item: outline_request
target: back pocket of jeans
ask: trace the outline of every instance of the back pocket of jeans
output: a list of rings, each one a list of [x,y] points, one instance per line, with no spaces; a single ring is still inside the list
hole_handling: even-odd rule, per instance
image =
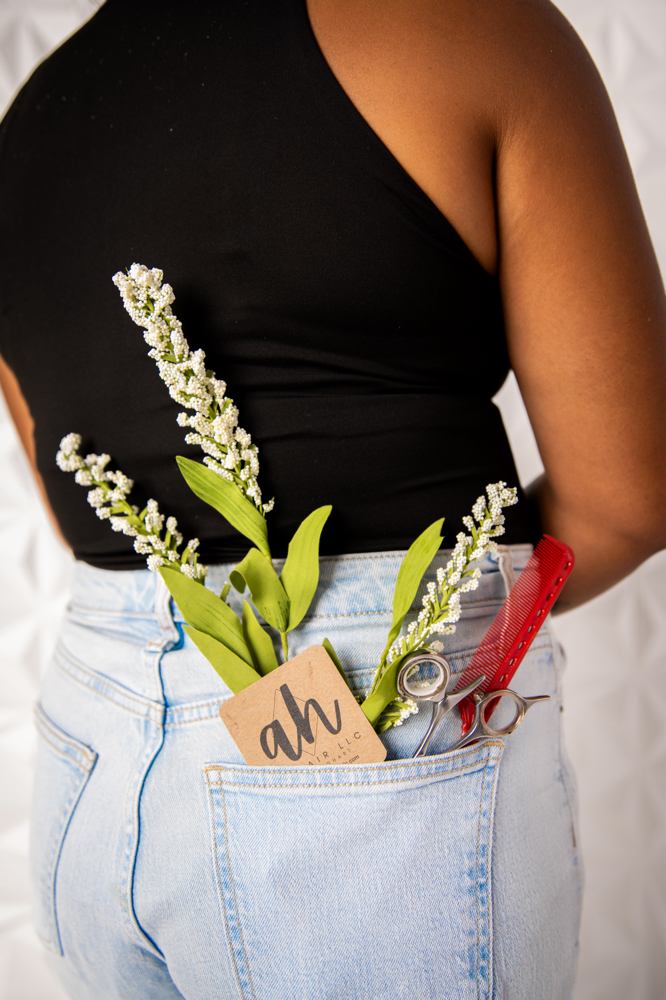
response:
[[[502,743],[494,740],[452,754],[358,766],[259,768],[210,763],[205,769],[212,823],[214,860],[221,907],[240,994],[249,1000],[349,1000],[359,998],[426,1000],[486,1000],[492,993],[491,853],[495,794]]]
[[[30,858],[34,923],[38,934],[48,949],[62,955],[56,908],[56,881],[58,865],[65,837],[74,811],[97,759],[97,754],[89,747],[65,733],[50,720],[41,707],[36,706],[36,723],[39,735],[31,827]]]

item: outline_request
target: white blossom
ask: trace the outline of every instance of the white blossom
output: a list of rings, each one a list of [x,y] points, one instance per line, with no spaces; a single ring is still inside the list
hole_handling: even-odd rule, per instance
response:
[[[259,472],[258,449],[245,429],[238,426],[239,411],[231,399],[226,396],[227,384],[206,369],[204,350],[191,351],[182,331],[182,325],[172,312],[171,305],[176,300],[171,286],[163,281],[163,272],[157,268],[150,269],[135,262],[126,274],[119,272],[112,278],[121,294],[125,308],[134,322],[144,329],[144,338],[151,349],[148,354],[156,362],[159,374],[174,400],[192,413],[180,412],[177,417],[178,426],[193,428],[185,437],[186,443],[200,446],[205,455],[204,464],[234,484],[265,514],[273,509],[274,500],[264,504],[257,480]]]
[[[88,454],[84,459],[78,452],[82,440],[80,435],[70,434],[62,438],[56,459],[59,466],[63,471],[75,472],[75,482],[86,487],[92,486],[87,495],[88,501],[100,519],[108,520],[112,530],[134,538],[134,548],[137,553],[147,556],[148,567],[154,571],[166,563],[180,564],[180,570],[193,579],[203,580],[207,572],[195,553],[200,544],[198,539],[192,539],[181,555],[179,549],[183,541],[183,535],[177,529],[177,520],[173,517],[165,518],[154,499],[149,500],[142,515],[137,506],[128,504],[127,497],[134,485],[132,480],[119,470],[107,471],[107,466],[111,460],[109,455]],[[166,519],[166,538],[162,536]]]
[[[417,702],[411,699],[407,699],[400,702],[401,708],[400,713],[397,719],[393,724],[395,726],[400,726],[411,716],[418,713],[419,709],[419,706]]]
[[[81,436],[74,433],[70,433],[63,438],[60,443],[59,449],[56,455],[56,463],[61,470],[67,472],[74,472],[78,470],[84,469],[85,465],[84,461],[78,452],[82,442]],[[91,485],[87,483],[84,485]]]
[[[506,487],[506,482],[487,485],[485,497],[479,497],[472,508],[472,516],[463,517],[463,523],[469,534],[458,532],[455,546],[445,567],[438,567],[435,580],[428,583],[422,601],[422,608],[415,619],[408,624],[405,634],[393,643],[376,669],[372,690],[373,693],[387,666],[397,658],[424,647],[441,653],[444,645],[437,640],[428,644],[426,640],[433,635],[449,635],[454,633],[462,612],[461,595],[474,590],[479,586],[481,570],[473,564],[498,546],[493,539],[504,532],[504,516],[501,509],[517,503],[517,491]],[[388,724],[399,724],[398,717],[388,706],[387,712]]]

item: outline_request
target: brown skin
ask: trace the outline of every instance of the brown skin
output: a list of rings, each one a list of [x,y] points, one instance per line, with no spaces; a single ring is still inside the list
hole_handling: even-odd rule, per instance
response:
[[[307,0],[314,33],[333,72],[361,114],[456,229],[485,269],[500,276],[510,354],[547,472],[536,488],[545,530],[572,545],[577,565],[559,603],[559,609],[575,607],[609,588],[666,544],[666,521],[661,512],[666,489],[666,297],[610,102],[589,56],[564,17],[546,0]],[[7,368],[2,379],[24,445],[35,463],[30,414]]]
[[[462,236],[481,264],[500,277],[510,355],[547,472],[536,488],[545,530],[571,545],[578,560],[558,608],[574,608],[612,586],[666,544],[666,310],[664,290],[613,111],[592,60],[563,16],[546,0],[308,0],[312,27],[331,69],[364,118]]]

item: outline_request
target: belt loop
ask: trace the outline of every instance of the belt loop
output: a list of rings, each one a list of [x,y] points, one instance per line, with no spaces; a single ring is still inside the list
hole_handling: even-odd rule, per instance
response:
[[[160,574],[156,572],[155,605],[155,613],[161,630],[165,640],[178,643],[180,638],[178,630],[174,622],[171,610],[171,596],[169,591]]]
[[[515,585],[516,579],[514,571],[512,554],[509,546],[503,545],[498,545],[497,550],[497,560],[499,565],[499,569],[503,579],[507,597]]]

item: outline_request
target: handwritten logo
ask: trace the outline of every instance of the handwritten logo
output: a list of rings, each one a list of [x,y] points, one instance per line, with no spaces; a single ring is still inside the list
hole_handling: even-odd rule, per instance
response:
[[[318,702],[312,698],[307,700],[302,711],[287,684],[283,684],[279,690],[285,706],[296,729],[296,747],[293,746],[280,721],[276,718],[262,729],[260,736],[260,744],[266,758],[275,759],[280,749],[292,761],[300,760],[303,752],[303,741],[310,745],[315,744],[316,726],[313,734],[310,712],[314,712],[318,719],[330,734],[335,735],[341,732],[342,722],[338,699],[334,701],[336,720],[334,727]]]

